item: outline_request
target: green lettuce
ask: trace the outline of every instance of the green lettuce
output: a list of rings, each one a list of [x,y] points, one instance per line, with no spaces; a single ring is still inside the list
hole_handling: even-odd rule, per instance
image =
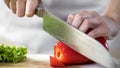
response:
[[[26,56],[27,52],[27,48],[22,46],[18,47],[17,47],[13,45],[13,46],[2,44],[0,44],[0,62],[11,62],[15,63],[23,61],[27,58]]]

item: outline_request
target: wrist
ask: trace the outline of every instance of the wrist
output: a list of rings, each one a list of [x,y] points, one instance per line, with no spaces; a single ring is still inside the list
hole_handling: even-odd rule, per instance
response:
[[[119,25],[120,25],[120,15],[117,13],[107,12],[109,13],[104,13],[103,16],[108,18],[112,20],[113,21],[115,21],[113,22]]]
[[[120,3],[119,5],[120,1],[120,0],[110,0],[103,14],[103,16],[107,17],[112,20],[117,24],[120,26],[120,14],[119,16],[120,12]]]
[[[107,24],[108,30],[108,35],[107,39],[110,40],[117,36],[118,33],[120,28],[120,23],[119,25],[120,22],[115,21],[113,17],[112,18],[108,16],[106,16],[104,15],[103,17],[106,24]]]

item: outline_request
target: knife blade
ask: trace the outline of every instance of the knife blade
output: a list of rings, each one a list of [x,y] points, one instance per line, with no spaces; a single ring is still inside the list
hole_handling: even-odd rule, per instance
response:
[[[113,58],[110,54],[99,42],[94,39],[90,37],[84,33],[78,30],[65,22],[49,12],[46,10],[42,8],[44,7],[40,4],[39,4],[36,10],[37,10],[37,13],[35,13],[39,16],[42,16],[44,20],[43,27],[44,30],[57,39],[60,40],[79,53],[90,59],[95,62],[105,67],[110,68],[116,68],[116,64],[113,59]]]

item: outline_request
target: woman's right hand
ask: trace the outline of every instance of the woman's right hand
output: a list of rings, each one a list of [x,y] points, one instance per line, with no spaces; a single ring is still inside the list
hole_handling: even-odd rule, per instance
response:
[[[26,16],[25,15],[29,17],[33,16],[36,8],[38,4],[38,0],[4,0],[4,1],[6,4],[12,11],[14,13],[20,17]]]

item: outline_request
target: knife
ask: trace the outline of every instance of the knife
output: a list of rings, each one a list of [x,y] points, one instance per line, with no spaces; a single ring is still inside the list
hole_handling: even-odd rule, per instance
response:
[[[114,60],[113,61],[113,57],[110,54],[99,42],[94,39],[90,37],[84,33],[78,30],[65,22],[54,15],[43,8],[43,6],[42,1],[39,1],[38,8],[37,6],[35,14],[43,18],[44,19],[43,28],[45,31],[57,39],[63,42],[76,51],[81,54],[95,62],[107,68],[116,68],[116,64]]]

